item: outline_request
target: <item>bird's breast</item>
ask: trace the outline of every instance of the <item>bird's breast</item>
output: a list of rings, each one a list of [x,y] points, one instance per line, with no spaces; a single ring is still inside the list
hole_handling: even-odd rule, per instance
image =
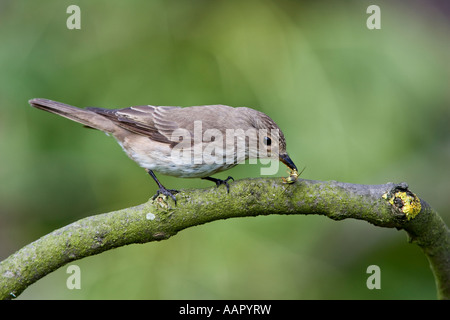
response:
[[[203,144],[191,147],[181,148],[167,144],[154,141],[147,137],[136,135],[132,135],[118,142],[130,158],[136,162],[142,167],[162,174],[179,177],[190,178],[199,178],[206,177],[231,168],[235,166],[239,163],[245,161],[245,155],[239,158],[236,156],[235,152],[228,153],[218,148],[211,148],[211,145]]]

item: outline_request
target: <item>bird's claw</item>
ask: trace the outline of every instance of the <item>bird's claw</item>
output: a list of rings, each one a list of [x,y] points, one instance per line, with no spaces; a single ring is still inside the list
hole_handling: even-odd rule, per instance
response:
[[[158,189],[156,193],[152,198],[152,200],[154,200],[161,195],[168,196],[170,196],[174,201],[176,206],[177,203],[176,198],[174,195],[175,194],[180,192],[177,190],[172,189],[168,189],[161,187],[163,188]]]
[[[227,193],[229,193],[229,186],[228,181],[230,180],[234,180],[235,179],[230,176],[228,176],[228,178],[224,180],[211,177],[206,177],[202,178],[202,179],[211,181],[216,183],[217,188],[218,187],[223,184],[224,185],[225,185],[227,189]]]

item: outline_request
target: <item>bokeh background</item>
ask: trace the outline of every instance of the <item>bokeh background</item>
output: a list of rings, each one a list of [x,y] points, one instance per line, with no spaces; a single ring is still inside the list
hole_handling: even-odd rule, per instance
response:
[[[27,100],[37,97],[47,98],[82,107],[93,106],[114,108],[145,104],[185,106],[211,104],[252,107],[269,114],[282,128],[287,138],[289,153],[299,168],[306,167],[303,178],[369,184],[407,181],[413,191],[432,205],[449,224],[450,218],[450,129],[450,63],[450,9],[447,1],[268,1],[166,1],[86,1],[44,1],[0,0],[0,261],[23,246],[56,229],[84,217],[140,204],[156,192],[156,185],[145,172],[125,155],[113,139],[65,119],[29,107]],[[347,220],[336,222],[320,216],[268,216],[219,221],[188,229],[166,241],[123,247],[75,262],[81,269],[81,290],[67,290],[66,266],[36,282],[21,295],[20,299],[434,299],[436,294],[434,281],[426,258],[417,246],[407,243],[406,232],[375,227],[363,221]],[[160,176],[161,182],[172,189],[212,187],[211,182]],[[222,178],[231,175],[237,179],[259,176],[259,166],[242,165],[216,176]],[[73,3],[81,7],[81,30],[66,29],[67,7]],[[381,30],[368,30],[366,8],[373,3],[381,7]],[[381,269],[381,290],[368,290],[366,268],[377,264]],[[285,169],[280,167],[279,176],[286,176]]]

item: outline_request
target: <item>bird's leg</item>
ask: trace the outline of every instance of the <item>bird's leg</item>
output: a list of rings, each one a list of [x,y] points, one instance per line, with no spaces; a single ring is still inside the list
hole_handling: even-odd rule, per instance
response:
[[[146,169],[146,170],[149,174],[154,180],[157,184],[159,188],[157,191],[157,193],[151,198],[154,200],[161,194],[167,196],[169,196],[174,200],[175,204],[177,203],[176,198],[173,194],[174,193],[178,193],[179,191],[172,189],[166,189],[159,181],[156,177],[152,170]]]
[[[205,177],[200,179],[202,179],[211,181],[215,182],[217,187],[218,187],[223,184],[224,185],[225,185],[227,189],[227,193],[229,193],[229,186],[228,181],[230,180],[234,180],[235,179],[230,176],[228,176],[228,178],[224,180],[211,177]]]

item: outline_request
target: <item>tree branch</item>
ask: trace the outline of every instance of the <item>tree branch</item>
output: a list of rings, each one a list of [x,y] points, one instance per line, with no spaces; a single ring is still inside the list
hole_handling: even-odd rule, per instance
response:
[[[237,217],[277,214],[315,214],[324,215],[335,220],[350,218],[364,220],[376,226],[403,229],[408,233],[410,241],[420,246],[428,258],[436,280],[438,299],[450,299],[450,233],[448,227],[434,210],[425,202],[410,192],[406,184],[360,185],[333,181],[325,182],[299,179],[295,184],[282,184],[280,178],[235,180],[228,194],[221,188],[185,190],[177,195],[178,204],[176,207],[171,199],[165,201],[161,198],[130,208],[85,218],[50,233],[21,249],[0,263],[0,299],[14,299],[30,285],[51,272],[72,261],[125,245],[168,239],[184,229],[216,220]]]

